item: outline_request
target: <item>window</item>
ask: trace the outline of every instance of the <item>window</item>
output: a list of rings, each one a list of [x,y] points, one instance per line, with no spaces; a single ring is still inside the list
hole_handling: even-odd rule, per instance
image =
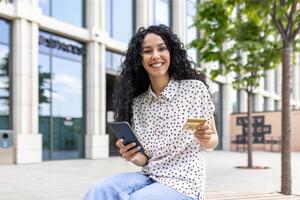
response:
[[[154,18],[153,19],[153,24],[156,25],[162,24],[166,25],[170,27],[172,26],[171,23],[171,16],[172,18],[171,9],[171,1],[169,0],[153,0],[153,14]]]
[[[85,26],[84,21],[84,4],[85,0],[62,0],[64,1],[58,0],[39,0],[39,7],[41,8],[44,15],[47,15],[62,21],[78,26],[83,27]]]
[[[106,30],[112,38],[119,40],[123,42],[128,43],[134,31],[134,0],[106,0]]]
[[[268,106],[268,98],[267,97],[263,97],[263,111],[269,111]]]
[[[39,122],[39,132],[43,134],[43,160],[55,159],[78,158],[83,157],[83,126],[84,122],[83,105],[83,79],[84,47],[82,43],[45,32],[40,32],[39,41]]]
[[[187,0],[186,3],[186,14],[187,12],[186,21],[186,41],[188,45],[192,40],[193,40],[197,38],[197,31],[195,27],[191,27],[193,23],[194,19],[193,19],[196,14],[196,12],[197,0]],[[198,63],[197,54],[197,50],[195,49],[188,49],[188,54],[192,59],[195,63]]]
[[[232,109],[234,113],[239,113],[240,111],[240,90],[234,90],[233,92],[234,94],[232,96]]]
[[[7,20],[0,19],[0,28],[1,32],[0,37],[0,129],[11,129],[11,104],[11,90],[10,65],[11,56],[10,51],[10,37],[11,33],[10,28],[11,30],[10,24]]]
[[[106,63],[106,68],[114,71],[119,71],[120,67],[122,60],[121,62],[122,56],[122,54],[117,53],[107,50],[106,51],[106,59],[105,57]]]

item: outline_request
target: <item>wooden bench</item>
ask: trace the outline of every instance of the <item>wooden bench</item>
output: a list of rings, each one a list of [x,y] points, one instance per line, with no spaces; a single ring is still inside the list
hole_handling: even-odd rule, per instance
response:
[[[300,195],[284,195],[280,193],[265,193],[237,192],[231,192],[225,191],[227,192],[215,191],[207,191],[206,194],[206,199],[209,200],[300,200]]]

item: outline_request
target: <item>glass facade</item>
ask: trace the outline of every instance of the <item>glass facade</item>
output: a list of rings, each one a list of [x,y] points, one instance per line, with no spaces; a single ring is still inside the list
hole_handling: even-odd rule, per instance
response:
[[[47,15],[62,21],[78,26],[83,27],[85,26],[84,17],[84,10],[85,0],[62,0],[64,1],[58,0],[39,0],[39,7],[41,8],[44,15]]]
[[[105,57],[106,65],[105,63],[106,69],[106,107],[107,111],[106,118],[106,122],[110,122],[114,121],[113,115],[114,117],[113,98],[112,99],[113,93],[116,74],[120,71],[120,67],[122,58],[123,55],[106,49]],[[119,152],[115,144],[117,140],[115,136],[112,132],[110,128],[106,127],[106,131],[109,135],[109,153],[111,156],[114,155],[119,155]]]
[[[0,52],[0,129],[11,129],[11,99],[11,90],[10,65],[11,56],[10,51],[10,43],[11,27],[9,22],[0,18]]]
[[[120,66],[122,61],[121,62],[122,56],[123,55],[115,52],[109,51],[111,50],[106,50],[105,54],[106,58],[105,56],[106,65],[105,63],[106,69],[111,70],[115,72],[119,71],[120,70]]]
[[[112,38],[119,40],[123,42],[128,43],[133,33],[134,29],[134,10],[135,5],[134,0],[106,0],[105,4],[106,6],[106,30]]]
[[[154,25],[163,24],[168,26],[170,27],[172,26],[171,22],[172,24],[171,17],[172,19],[171,4],[171,0],[153,0],[153,14],[154,18],[153,19],[153,23]]]
[[[192,27],[194,19],[193,18],[196,14],[196,12],[197,0],[187,0],[186,3],[186,14],[187,12],[186,21],[186,41],[188,45],[192,40],[193,40],[197,38],[197,31],[195,27]],[[197,51],[195,48],[191,49],[191,48],[187,50],[188,54],[192,59],[195,63],[198,63],[197,55]]]
[[[210,83],[210,90],[215,106],[215,119],[217,131],[218,131],[219,141],[218,145],[216,149],[222,149],[222,135],[223,137],[222,128],[222,108],[223,110],[222,100],[223,96],[222,91],[222,84],[214,82],[213,81],[211,85]]]
[[[54,159],[78,158],[83,157],[84,116],[83,111],[83,80],[84,46],[79,42],[44,32],[40,32],[39,41],[39,132],[43,134],[43,160]]]

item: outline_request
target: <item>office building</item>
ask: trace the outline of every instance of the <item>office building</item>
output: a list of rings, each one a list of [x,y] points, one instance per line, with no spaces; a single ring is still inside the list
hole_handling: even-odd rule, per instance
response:
[[[112,86],[129,39],[139,27],[154,24],[165,24],[171,27],[185,45],[198,36],[197,31],[191,27],[196,8],[197,0],[11,0],[0,2],[0,130],[12,130],[14,137],[14,162],[18,164],[37,162],[48,160],[86,158],[91,159],[105,158],[116,153],[113,137],[109,137],[106,122],[112,120]],[[230,150],[230,113],[246,111],[246,93],[233,90],[228,77],[221,77],[215,82],[210,82],[210,87],[216,106],[216,119],[220,140],[219,149]],[[255,111],[272,111],[280,109],[280,69],[268,72],[267,78],[262,81],[262,87],[258,89],[254,99]],[[299,56],[293,74],[294,87],[292,104],[294,109],[299,109],[300,105],[299,82],[300,72],[299,68],[300,62]],[[189,48],[188,53],[197,62],[197,51]],[[219,67],[213,65],[209,67]]]

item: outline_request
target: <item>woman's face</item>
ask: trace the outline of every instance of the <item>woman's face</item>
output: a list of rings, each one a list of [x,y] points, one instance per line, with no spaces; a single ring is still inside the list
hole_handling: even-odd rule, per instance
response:
[[[149,76],[152,80],[159,78],[169,78],[168,69],[170,65],[170,53],[164,41],[160,36],[153,33],[148,33],[145,37],[142,44],[142,53],[141,51],[142,59],[142,63]]]

